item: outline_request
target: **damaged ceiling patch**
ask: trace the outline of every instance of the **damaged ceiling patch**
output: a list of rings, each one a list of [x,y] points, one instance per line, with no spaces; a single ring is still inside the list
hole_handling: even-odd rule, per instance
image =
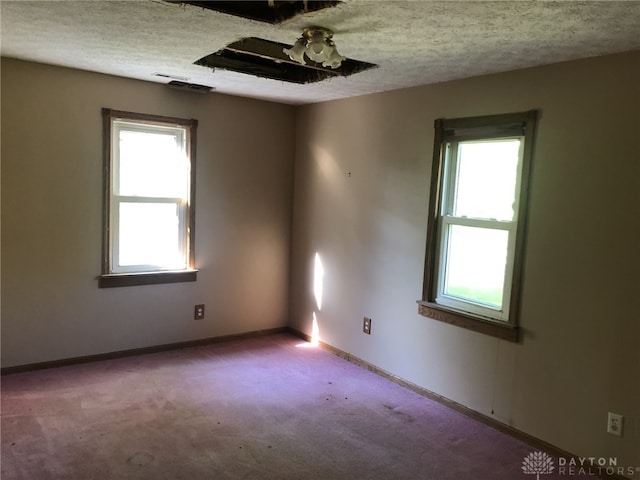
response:
[[[316,62],[310,61],[305,65],[292,61],[282,50],[291,47],[290,45],[254,37],[248,37],[232,43],[228,45],[223,49],[206,56],[193,63],[197,65],[208,67],[213,69],[218,68],[256,76],[266,78],[301,84],[312,83],[339,76],[347,76],[377,67],[377,65],[369,63],[346,58],[338,68],[333,69]]]
[[[327,8],[334,7],[343,2],[333,0],[329,1],[321,0],[276,0],[210,1],[194,1],[166,0],[170,3],[186,4],[236,16],[273,24],[278,24],[301,14],[317,11]]]

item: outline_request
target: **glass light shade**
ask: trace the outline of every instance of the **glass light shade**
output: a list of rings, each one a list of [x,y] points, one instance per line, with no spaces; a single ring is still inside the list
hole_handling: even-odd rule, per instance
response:
[[[315,56],[324,56],[325,52],[325,47],[324,43],[320,42],[312,42],[308,47],[308,53]]]
[[[322,31],[319,30],[314,32],[309,40],[309,44],[308,46],[311,51],[315,54],[321,55],[327,45],[324,34]]]
[[[304,55],[306,48],[306,41],[300,37],[291,48],[287,48],[283,49],[283,53],[287,55],[293,60],[301,64],[306,64],[304,59]]]
[[[323,67],[329,67],[333,69],[339,68],[342,62],[347,57],[341,56],[335,47],[333,45],[331,54],[323,63]]]
[[[319,44],[313,42],[307,47],[306,54],[309,58],[315,62],[321,63],[325,61],[331,55],[333,51],[333,47],[323,42]]]

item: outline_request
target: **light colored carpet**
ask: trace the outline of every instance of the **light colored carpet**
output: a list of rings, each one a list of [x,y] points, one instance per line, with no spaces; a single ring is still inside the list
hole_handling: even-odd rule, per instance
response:
[[[189,480],[250,479],[341,479],[534,480],[536,475],[522,473],[522,460],[533,448],[318,348],[299,346],[305,342],[284,334],[5,376],[2,381],[2,480],[182,479]],[[552,474],[539,477],[548,480],[567,478]]]

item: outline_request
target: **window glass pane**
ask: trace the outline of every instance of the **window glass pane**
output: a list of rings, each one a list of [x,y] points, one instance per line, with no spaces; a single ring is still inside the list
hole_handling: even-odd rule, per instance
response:
[[[453,210],[452,215],[474,218],[484,218],[510,221],[514,219],[515,198],[520,142],[519,138],[505,140],[459,142],[458,165]]]
[[[455,225],[449,225],[448,248],[445,269],[444,294],[460,298],[492,307],[499,310],[502,304],[508,242],[508,231]]]
[[[160,132],[156,133],[126,130],[119,130],[119,195],[134,196],[187,198],[189,171],[189,164],[182,147],[182,135],[178,135],[174,132]]]
[[[178,205],[174,203],[128,203],[122,202],[119,207],[119,266],[146,265],[152,265],[169,269],[186,269],[186,257],[181,245]]]

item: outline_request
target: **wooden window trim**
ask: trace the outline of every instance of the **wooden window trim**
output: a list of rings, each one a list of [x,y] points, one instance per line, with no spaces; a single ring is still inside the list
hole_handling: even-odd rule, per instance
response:
[[[130,112],[103,108],[102,112],[103,122],[103,210],[102,267],[98,284],[100,288],[106,288],[127,286],[174,283],[196,281],[197,277],[197,270],[195,266],[195,228],[196,170],[197,120]],[[184,270],[170,271],[135,272],[122,274],[110,272],[111,239],[110,228],[111,172],[111,126],[114,119],[136,120],[159,125],[173,125],[189,128],[189,140],[187,144],[190,162],[190,190],[189,195],[187,235],[188,249],[188,267]]]
[[[454,325],[507,340],[517,342],[519,338],[519,327],[500,323],[467,313],[463,314],[462,313],[428,301],[418,301],[418,313],[425,317]]]
[[[146,285],[197,281],[197,270],[181,270],[179,271],[151,272],[116,274],[104,274],[99,277],[99,288],[105,288]]]
[[[534,137],[538,114],[534,109],[530,111],[509,114],[451,119],[437,119],[434,124],[435,132],[427,224],[427,235],[422,298],[418,302],[418,313],[423,316],[515,342],[519,340],[519,332],[518,323],[526,231],[528,196]],[[457,141],[489,135],[503,131],[509,131],[519,126],[523,129],[524,143],[519,206],[509,314],[508,322],[503,322],[446,307],[435,302],[437,283],[436,272],[438,264],[437,245],[438,240],[437,221],[443,199],[441,193],[444,157],[444,145],[454,134]]]

